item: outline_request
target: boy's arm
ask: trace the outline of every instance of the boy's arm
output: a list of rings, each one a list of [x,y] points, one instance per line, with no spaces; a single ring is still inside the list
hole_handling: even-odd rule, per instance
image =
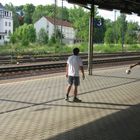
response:
[[[80,66],[80,69],[82,73],[83,81],[85,78],[84,70],[83,66]]]
[[[66,77],[68,77],[68,64],[66,64]]]
[[[140,65],[140,62],[137,63],[132,65],[130,65],[130,69],[131,69],[136,66],[139,65]]]

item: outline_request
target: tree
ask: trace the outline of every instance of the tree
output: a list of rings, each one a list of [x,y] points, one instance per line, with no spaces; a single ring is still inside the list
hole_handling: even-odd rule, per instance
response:
[[[62,10],[62,7],[56,7],[56,8],[55,10],[55,6],[53,3],[52,5],[48,5],[44,6],[43,5],[39,5],[35,7],[35,10],[32,17],[33,21],[33,23],[34,23],[43,16],[54,17],[56,17],[58,19],[68,20],[69,18],[69,12],[67,8],[65,6]],[[54,12],[56,9],[56,13]]]
[[[31,24],[33,23],[32,20],[33,22],[32,18],[33,12],[34,14],[35,6],[32,4],[26,4],[26,6],[25,4],[23,8],[24,16],[24,23]]]
[[[77,38],[87,42],[89,37],[89,24],[90,12],[81,7],[76,6],[73,8],[69,9],[69,20],[73,23],[74,27],[76,30],[76,36]],[[103,23],[103,26],[100,28],[98,28],[94,27],[94,42],[103,42],[104,38],[105,26]],[[94,11],[94,17],[97,18],[103,18],[99,16],[98,15],[97,6],[96,8],[95,6]],[[92,24],[91,26],[93,26]]]
[[[137,43],[138,38],[137,37],[137,32],[139,28],[139,26],[137,22],[129,22],[127,25],[127,29],[125,37],[125,43],[130,44]]]
[[[60,33],[62,32],[57,28],[56,29],[56,34],[55,32],[56,36],[56,38],[60,43],[61,38],[64,38],[64,35]]]
[[[108,44],[112,43],[115,43],[116,45],[116,40],[118,43],[117,39],[118,33],[116,29],[116,23],[111,21],[112,20],[105,20],[104,25],[105,26],[104,29],[105,36],[104,37],[104,42],[106,43],[110,43]]]
[[[10,37],[10,42],[13,44],[17,43],[16,42],[16,38],[15,34],[11,34]]]
[[[74,6],[74,8],[69,9],[69,18],[70,22],[72,22],[74,27],[76,30],[76,38],[82,40],[86,41],[88,40],[89,24],[89,12],[83,10],[85,9],[81,7],[78,7]]]
[[[28,25],[26,24],[23,25],[17,28],[15,32],[14,32],[12,36],[11,34],[11,42],[21,42],[23,46],[24,45],[28,45],[30,41],[31,42],[35,42],[36,38],[36,33],[33,25],[31,24]]]
[[[104,42],[108,44],[114,43],[114,35],[113,28],[111,27],[109,27],[105,33],[105,35]]]
[[[47,10],[47,6],[40,5],[36,6],[36,7],[32,17],[33,21],[33,23],[34,23],[42,17],[45,16],[47,16],[48,12]]]
[[[48,34],[46,33],[44,28],[41,28],[38,34],[38,39],[39,43],[47,44],[48,42]]]
[[[18,17],[19,25],[23,25],[24,23],[24,18],[23,5],[19,5],[21,6],[17,6],[15,7],[16,11]]]
[[[27,36],[28,40],[32,43],[36,41],[36,31],[33,25],[34,24],[30,24],[28,25],[27,26]]]
[[[57,7],[57,13],[56,17],[59,19],[65,20],[68,21],[69,19],[69,12],[67,8],[65,7],[61,8],[63,7]]]
[[[125,14],[122,14],[117,18],[116,25],[115,25],[117,29],[114,31],[117,32],[118,43],[120,43],[124,42],[125,38],[125,34],[127,29],[127,25],[126,16]]]
[[[107,43],[116,43],[114,44],[118,43],[122,43],[123,44],[125,40],[125,36],[127,29],[127,23],[125,14],[121,14],[117,19],[117,20],[113,22],[109,21],[106,22],[106,29],[104,41]]]
[[[57,27],[50,39],[49,43],[53,44],[58,43],[60,43],[62,37],[63,40],[64,36],[65,35],[61,34],[61,32]]]

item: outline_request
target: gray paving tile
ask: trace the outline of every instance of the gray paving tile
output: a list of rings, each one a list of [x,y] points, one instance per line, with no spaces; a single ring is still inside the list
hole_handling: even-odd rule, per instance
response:
[[[138,66],[133,73],[129,75],[124,74],[125,68],[120,68],[116,67],[115,69],[102,69],[93,71],[93,76],[88,76],[88,74],[83,82],[81,79],[81,85],[79,88],[79,98],[81,98],[83,102],[79,103],[67,102],[64,99],[66,84],[66,80],[64,75],[60,75],[55,77],[45,77],[37,79],[27,80],[20,82],[20,81],[2,84],[0,84],[0,140],[139,140],[140,138],[140,117],[140,93],[139,95],[140,87],[140,70]]]

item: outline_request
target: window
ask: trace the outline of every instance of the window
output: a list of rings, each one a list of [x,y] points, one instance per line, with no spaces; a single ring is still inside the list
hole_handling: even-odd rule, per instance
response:
[[[0,39],[1,41],[2,37],[0,34]]]
[[[9,22],[9,26],[11,26],[11,22]]]
[[[8,35],[11,35],[11,30],[9,30]]]
[[[4,11],[0,11],[0,17],[4,17]]]
[[[7,22],[5,22],[5,26],[7,26]]]
[[[7,30],[5,30],[6,35],[7,34]]]

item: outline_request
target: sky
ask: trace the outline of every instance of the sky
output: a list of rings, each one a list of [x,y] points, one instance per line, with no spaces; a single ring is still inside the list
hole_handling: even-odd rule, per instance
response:
[[[55,0],[0,0],[0,3],[4,4],[3,5],[11,3],[15,6],[24,5],[28,3],[31,3],[35,5],[35,6],[40,5],[54,4]],[[114,12],[116,11],[114,11],[101,10],[97,11],[99,12],[99,16],[100,15],[106,19],[111,19],[112,21],[116,20],[117,16],[119,16],[120,12],[119,14],[119,11]],[[130,15],[125,15],[127,16],[127,20],[129,21],[138,22],[140,26],[140,17],[136,16],[138,15],[132,14]],[[64,6],[68,7],[68,8],[73,6],[73,4],[68,4],[65,0],[63,3]],[[61,4],[62,0],[57,0],[57,5],[60,6],[61,6]]]
[[[110,11],[104,10],[99,10],[99,14],[105,18],[107,19],[111,19],[112,21],[116,20],[116,19],[120,14],[121,13],[117,10]],[[135,15],[137,14],[132,14],[130,15],[126,14],[126,18],[128,21],[137,22],[139,23],[140,26],[140,16]]]

